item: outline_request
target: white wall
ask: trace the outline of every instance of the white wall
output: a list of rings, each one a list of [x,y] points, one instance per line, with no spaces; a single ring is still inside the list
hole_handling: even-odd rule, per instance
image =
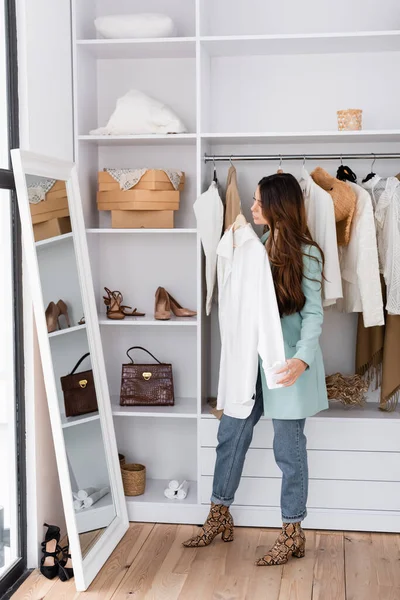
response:
[[[17,0],[17,20],[20,122],[20,148],[64,159],[73,160],[73,128],[71,64],[71,29],[69,0]],[[25,280],[24,293],[26,402],[27,444],[28,568],[37,567],[40,555],[40,542],[43,536],[43,521],[58,524],[65,532],[65,524],[41,365],[28,287]]]

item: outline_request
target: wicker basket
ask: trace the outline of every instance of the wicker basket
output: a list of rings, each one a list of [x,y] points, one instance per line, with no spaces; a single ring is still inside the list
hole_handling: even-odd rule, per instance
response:
[[[146,471],[145,466],[138,464],[125,464],[121,466],[121,470],[125,496],[138,496],[144,494],[145,490],[146,475]]]
[[[118,455],[119,459],[120,466],[125,465],[126,461],[125,459],[125,455],[119,453]]]
[[[346,110],[341,110],[337,111],[338,125],[339,131],[347,131],[362,130],[362,109],[348,109]]]

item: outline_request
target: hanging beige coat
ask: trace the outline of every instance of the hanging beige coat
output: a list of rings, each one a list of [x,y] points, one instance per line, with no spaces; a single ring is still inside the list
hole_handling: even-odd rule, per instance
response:
[[[226,230],[233,225],[236,218],[240,212],[241,203],[237,183],[237,173],[235,167],[231,166],[228,172],[227,184],[226,191],[226,199],[225,218],[224,229]]]

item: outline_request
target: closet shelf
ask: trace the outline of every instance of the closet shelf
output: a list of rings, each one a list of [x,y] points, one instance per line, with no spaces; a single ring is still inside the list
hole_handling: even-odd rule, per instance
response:
[[[77,331],[86,329],[86,324],[82,324],[84,325],[78,325],[53,332],[48,334],[50,338],[59,337],[59,336],[68,334],[73,333]]]
[[[364,407],[345,407],[339,402],[329,402],[329,409],[321,412],[314,416],[308,418],[311,420],[341,419],[348,420],[348,419],[361,421],[367,419],[369,420],[374,419],[381,421],[383,420],[394,421],[400,420],[400,412],[384,412],[379,410],[377,402],[370,401],[366,403]],[[210,407],[206,404],[202,406],[202,412],[201,417],[205,419],[215,419],[216,417],[210,413]],[[267,419],[266,417],[262,416],[262,420]]]
[[[112,412],[114,416],[121,416],[169,418],[197,418],[197,403],[196,398],[175,398],[175,405],[173,406],[160,407],[136,406],[132,407],[124,406],[120,406],[119,401],[120,400],[119,396],[112,396],[111,398]]]
[[[72,232],[61,235],[53,237],[36,242],[35,245],[38,248],[45,246],[54,245],[62,242],[72,238],[73,236]]]
[[[133,497],[127,496],[126,499],[127,505],[141,503],[159,503],[171,505],[197,505],[197,483],[193,481],[189,481],[189,489],[187,498],[184,500],[168,500],[164,495],[164,491],[168,486],[169,480],[153,479],[146,479],[146,489],[144,495]],[[177,470],[179,473],[179,464],[177,464]]]
[[[400,51],[400,31],[394,30],[392,31],[375,31],[340,33],[301,34],[273,35],[221,36],[205,36],[200,38],[201,44],[212,57],[272,55],[351,53]]]
[[[130,229],[94,228],[85,230],[91,234],[169,234],[167,235],[176,234],[196,234],[198,230],[187,228],[157,229],[147,229],[143,228],[139,229]]]
[[[349,142],[396,142],[400,141],[400,129],[394,129],[392,130],[373,130],[351,131],[320,131],[298,132],[274,132],[252,133],[205,133],[200,135],[202,139],[214,144],[241,144],[245,145],[256,144],[281,143],[313,143],[311,142],[325,143],[342,141]]]
[[[196,54],[196,39],[193,37],[184,37],[180,38],[137,39],[99,39],[77,40],[77,48],[89,53],[98,59],[137,59],[178,58],[194,58]]]
[[[94,412],[88,414],[79,416],[71,417],[66,417],[65,414],[61,414],[62,428],[66,428],[74,426],[79,425],[93,421],[99,420],[99,412]]]
[[[159,134],[137,135],[127,135],[123,136],[107,135],[79,135],[78,140],[82,142],[100,146],[123,146],[142,145],[146,146],[157,145],[167,145],[171,144],[180,145],[194,145],[197,137],[195,133],[188,133],[184,134]]]
[[[197,317],[179,317],[171,316],[171,320],[165,321],[156,320],[154,316],[136,317],[127,317],[122,320],[115,320],[109,319],[104,315],[99,315],[99,324],[102,326],[148,326],[171,327],[182,326],[197,327]]]

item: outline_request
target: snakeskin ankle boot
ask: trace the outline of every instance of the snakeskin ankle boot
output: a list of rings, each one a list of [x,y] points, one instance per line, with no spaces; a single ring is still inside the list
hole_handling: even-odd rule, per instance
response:
[[[225,542],[233,541],[234,537],[234,523],[228,507],[220,504],[211,503],[211,506],[209,514],[204,524],[201,528],[198,535],[182,543],[186,547],[199,547],[208,546],[218,534],[222,534],[222,540]]]
[[[270,551],[256,562],[256,566],[266,566],[281,565],[287,563],[290,556],[301,558],[305,556],[305,535],[301,527],[301,522],[296,523],[283,523],[282,531]]]

